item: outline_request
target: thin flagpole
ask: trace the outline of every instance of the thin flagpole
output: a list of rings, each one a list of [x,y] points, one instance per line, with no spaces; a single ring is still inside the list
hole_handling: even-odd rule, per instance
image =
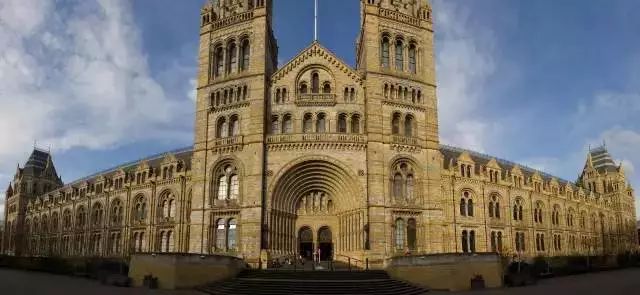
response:
[[[318,39],[317,21],[318,19],[318,0],[315,0],[314,13],[314,41],[317,41]]]

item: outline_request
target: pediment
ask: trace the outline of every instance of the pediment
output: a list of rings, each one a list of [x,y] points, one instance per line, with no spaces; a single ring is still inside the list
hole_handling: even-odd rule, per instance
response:
[[[498,163],[495,158],[493,158],[485,165],[489,168],[501,170],[501,168],[499,164]]]
[[[461,153],[457,159],[460,162],[472,163],[475,164],[475,163],[472,158],[468,152],[464,151],[465,152]]]
[[[362,78],[358,73],[343,61],[330,51],[317,42],[313,42],[312,44],[301,52],[272,75],[272,84],[277,84],[284,80],[295,79],[305,69],[314,66],[323,67],[329,71],[338,79],[346,76],[347,78],[351,79],[353,83],[360,85],[362,84]]]

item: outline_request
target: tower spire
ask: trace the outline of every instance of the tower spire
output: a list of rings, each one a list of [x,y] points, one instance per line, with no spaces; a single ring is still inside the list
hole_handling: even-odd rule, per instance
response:
[[[314,0],[314,41],[318,41],[318,0]]]

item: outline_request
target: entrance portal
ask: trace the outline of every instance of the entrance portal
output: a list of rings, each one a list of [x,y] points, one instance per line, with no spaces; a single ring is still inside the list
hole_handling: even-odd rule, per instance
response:
[[[320,260],[332,260],[333,254],[332,234],[329,227],[326,226],[319,229],[318,234],[318,240],[320,252]]]
[[[299,230],[298,236],[299,238],[299,253],[303,258],[310,259],[314,258],[312,257],[314,249],[313,244],[313,234],[312,230],[308,227],[304,227]]]

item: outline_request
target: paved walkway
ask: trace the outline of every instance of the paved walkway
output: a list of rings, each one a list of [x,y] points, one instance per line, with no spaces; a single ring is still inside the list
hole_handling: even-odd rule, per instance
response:
[[[23,295],[34,295],[38,294],[57,295],[84,294],[87,295],[111,295],[115,294],[130,295],[150,294],[157,295],[202,295],[203,293],[192,291],[171,291],[151,290],[139,288],[124,288],[101,285],[98,281],[81,278],[48,274],[36,272],[31,272],[0,268],[0,294],[5,295]]]
[[[442,292],[430,292],[427,294],[436,294],[440,295],[449,294],[482,295],[498,294],[513,295],[550,295],[561,294],[568,295],[572,294],[589,295],[603,294],[610,295],[625,294],[623,295],[640,294],[640,268],[626,269],[587,274],[539,280],[537,285],[522,287],[463,292],[458,293]]]

